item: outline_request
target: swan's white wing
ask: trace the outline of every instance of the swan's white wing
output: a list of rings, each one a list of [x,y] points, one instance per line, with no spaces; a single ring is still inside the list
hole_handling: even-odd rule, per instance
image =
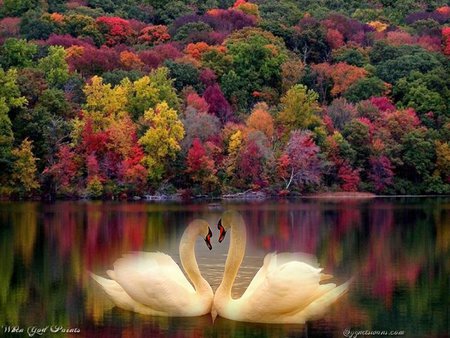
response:
[[[91,277],[100,285],[107,294],[111,300],[115,303],[115,305],[123,309],[136,312],[147,315],[159,315],[160,313],[150,308],[144,306],[140,304],[130,297],[125,291],[116,281],[109,279],[104,278],[95,274],[91,273]]]
[[[274,255],[277,255],[274,253],[270,253],[265,256],[263,265],[258,271],[254,277],[245,291],[242,297],[245,297],[252,294],[264,281],[268,272],[270,263],[271,262]]]
[[[295,260],[290,262],[289,258],[297,256],[294,254],[281,254],[279,255],[271,254],[271,256],[266,256],[265,263],[261,270],[265,270],[255,282],[252,281],[250,290],[245,292],[241,299],[249,317],[261,317],[265,318],[281,316],[294,312],[299,311],[325,292],[319,284],[321,277],[320,269],[300,261]]]
[[[127,255],[117,260],[114,264],[114,278],[120,285],[134,300],[151,308],[157,311],[165,312],[169,314],[177,314],[183,312],[189,305],[195,291],[182,272],[179,267],[169,255],[159,253],[143,253]]]
[[[257,273],[254,277],[243,295],[250,295],[263,283],[269,272],[275,272],[277,268],[281,266],[286,263],[297,261],[298,262],[302,262],[312,267],[319,268],[319,264],[316,257],[312,255],[305,253],[300,252],[290,253],[278,253],[273,252],[268,254],[265,256],[263,266],[259,269]]]

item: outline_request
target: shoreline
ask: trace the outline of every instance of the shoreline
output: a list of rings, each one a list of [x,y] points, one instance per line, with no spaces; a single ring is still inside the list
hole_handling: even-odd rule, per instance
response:
[[[398,195],[378,195],[374,193],[366,192],[331,192],[313,193],[301,195],[291,195],[283,196],[271,195],[258,192],[249,195],[245,194],[236,194],[232,195],[228,194],[214,197],[204,195],[185,199],[178,195],[156,195],[149,198],[135,196],[125,199],[100,199],[78,198],[62,198],[46,199],[38,197],[32,198],[16,199],[0,198],[0,202],[59,202],[70,201],[75,202],[79,201],[94,202],[136,202],[159,203],[175,203],[198,202],[203,202],[218,203],[230,201],[252,202],[297,200],[304,199],[337,200],[365,200],[377,198],[415,198],[450,197],[450,195],[441,195],[433,194],[427,195],[423,194],[415,195],[410,194]]]

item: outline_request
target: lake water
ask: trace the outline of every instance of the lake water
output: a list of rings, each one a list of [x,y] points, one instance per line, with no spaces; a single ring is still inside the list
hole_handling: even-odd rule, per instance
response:
[[[174,204],[81,202],[34,203],[0,202],[0,336],[9,336],[5,331],[12,325],[24,330],[23,337],[29,327],[44,328],[51,325],[58,333],[45,332],[44,337],[263,337],[343,337],[344,330],[403,331],[403,337],[449,337],[450,247],[450,198],[375,198],[366,200],[350,199],[323,200],[319,199],[269,202]],[[197,240],[196,251],[201,271],[214,289],[220,284],[230,236],[219,245],[216,224],[223,210],[230,208],[240,210],[247,224],[248,238],[246,256],[232,293],[239,297],[261,265],[265,254],[272,251],[300,251],[316,255],[325,272],[335,276],[334,281],[340,284],[353,276],[354,280],[347,295],[334,304],[324,318],[301,325],[272,325],[243,323],[217,318],[213,324],[209,316],[194,318],[163,318],[138,315],[114,307],[105,294],[88,276],[88,270],[103,275],[121,255],[130,251],[161,251],[169,254],[178,262],[178,244],[185,227],[194,218],[203,218],[210,222],[214,235],[212,239],[213,250],[209,251],[202,240]],[[71,334],[63,333],[61,328],[79,331]]]

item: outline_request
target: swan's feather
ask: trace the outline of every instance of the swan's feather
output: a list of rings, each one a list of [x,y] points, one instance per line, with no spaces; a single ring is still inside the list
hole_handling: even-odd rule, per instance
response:
[[[150,315],[157,315],[161,313],[152,309],[144,306],[140,304],[130,297],[120,285],[116,281],[109,279],[90,273],[90,275],[102,288],[113,302],[119,307],[126,310],[132,311],[143,314]]]
[[[247,319],[257,321],[262,318],[268,322],[274,322],[281,321],[285,318],[306,309],[313,301],[321,297],[326,293],[335,288],[335,284],[320,285],[321,275],[321,269],[310,265],[302,261],[295,259],[302,256],[298,254],[283,253],[281,254],[268,254],[265,259],[263,267],[259,270],[254,279],[240,300],[242,303],[242,309],[246,314]]]
[[[189,304],[195,291],[182,272],[179,267],[170,256],[159,252],[144,253],[125,255],[114,263],[114,278],[130,297],[138,301],[138,302],[155,310],[165,312],[169,314],[177,314],[182,313]]]

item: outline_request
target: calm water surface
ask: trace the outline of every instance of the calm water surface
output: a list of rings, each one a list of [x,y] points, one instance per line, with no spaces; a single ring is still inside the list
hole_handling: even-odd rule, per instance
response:
[[[450,198],[377,198],[366,200],[330,200],[308,199],[278,202],[175,204],[80,202],[36,203],[0,203],[0,336],[8,336],[4,327],[17,326],[24,329],[51,325],[81,330],[76,334],[43,334],[44,337],[262,337],[343,337],[343,330],[367,330],[404,331],[404,337],[449,337],[450,247]],[[246,256],[237,278],[233,292],[235,296],[241,295],[262,263],[265,254],[272,251],[301,251],[316,255],[325,272],[335,275],[334,282],[341,283],[354,276],[354,281],[348,294],[333,306],[324,318],[304,325],[269,325],[241,323],[217,318],[213,324],[209,316],[194,318],[163,318],[142,316],[115,308],[102,291],[88,276],[87,270],[103,275],[121,255],[130,251],[160,251],[168,253],[179,263],[178,243],[186,225],[195,218],[203,218],[215,225],[224,209],[234,208],[240,211],[246,220],[248,236]],[[220,284],[230,236],[221,244],[217,243],[218,233],[214,232],[213,251],[209,251],[199,238],[196,248],[200,269],[214,289]]]

